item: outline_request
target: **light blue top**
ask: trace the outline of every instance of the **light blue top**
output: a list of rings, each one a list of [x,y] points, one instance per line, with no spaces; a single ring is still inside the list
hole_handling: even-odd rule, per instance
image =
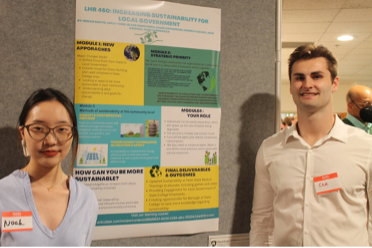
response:
[[[368,133],[370,133],[370,130],[372,126],[372,123],[367,123],[365,124],[350,114],[348,112],[346,118],[350,120],[350,121],[354,126],[359,128],[363,130]]]
[[[69,187],[70,193],[68,206],[64,217],[60,225],[53,231],[44,225],[39,217],[33,197],[30,180],[28,173],[20,170],[16,170],[11,174],[0,181],[0,212],[31,211],[32,213],[33,231],[4,232],[0,232],[0,246],[90,246],[98,212],[98,203],[95,195],[93,191],[84,185],[69,177]]]

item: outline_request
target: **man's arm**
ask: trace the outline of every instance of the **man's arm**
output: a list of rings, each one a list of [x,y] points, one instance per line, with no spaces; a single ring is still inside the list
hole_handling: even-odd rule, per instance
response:
[[[366,188],[367,190],[367,194],[368,220],[368,226],[369,246],[372,246],[372,164],[369,160],[370,163],[369,164],[368,179]],[[371,159],[371,153],[370,155],[370,161]]]
[[[264,162],[264,150],[263,148],[264,144],[262,144],[257,154],[255,166],[256,170],[254,186],[254,192],[253,205],[251,219],[250,246],[268,246],[272,242],[268,240],[271,239],[272,234],[274,226],[273,213],[273,206],[274,192],[272,188],[270,180],[270,176]]]
[[[371,213],[372,215],[371,211],[371,207],[370,200],[369,201],[371,194],[372,193],[369,193],[368,202],[367,206],[369,207],[368,212],[369,212],[368,217],[368,230],[369,242],[369,246],[372,246],[372,224],[371,217],[372,219]]]

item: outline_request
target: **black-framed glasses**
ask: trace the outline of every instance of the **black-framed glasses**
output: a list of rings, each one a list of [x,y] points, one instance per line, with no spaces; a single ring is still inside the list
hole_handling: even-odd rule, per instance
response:
[[[349,97],[350,99],[358,108],[359,109],[361,110],[363,108],[370,107],[371,107],[371,102],[369,102],[367,101],[362,104],[363,107],[361,108],[359,106],[351,97]]]
[[[76,131],[75,127],[71,125],[60,125],[53,128],[50,128],[42,124],[36,124],[31,124],[23,126],[23,128],[26,128],[31,138],[38,141],[44,140],[48,135],[51,131],[53,133],[55,138],[60,141],[66,141],[71,139],[74,135]]]

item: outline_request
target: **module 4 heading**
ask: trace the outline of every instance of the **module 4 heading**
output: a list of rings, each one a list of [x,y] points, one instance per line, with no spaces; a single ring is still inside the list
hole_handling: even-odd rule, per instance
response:
[[[98,12],[110,14],[117,14],[122,16],[118,16],[118,21],[127,22],[143,23],[150,24],[164,25],[175,26],[180,26],[180,22],[176,22],[172,20],[180,21],[192,22],[204,24],[208,24],[210,20],[206,19],[186,16],[172,15],[167,14],[155,13],[136,11],[123,10],[119,9],[101,8],[85,6],[83,11]],[[161,20],[156,20],[144,18],[136,18],[139,17],[143,17],[156,18]]]

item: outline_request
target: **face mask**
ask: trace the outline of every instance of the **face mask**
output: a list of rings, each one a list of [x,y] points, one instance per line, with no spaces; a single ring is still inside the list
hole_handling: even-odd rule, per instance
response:
[[[372,106],[368,107],[366,107],[360,110],[360,116],[363,121],[364,122],[368,122],[372,123]]]

